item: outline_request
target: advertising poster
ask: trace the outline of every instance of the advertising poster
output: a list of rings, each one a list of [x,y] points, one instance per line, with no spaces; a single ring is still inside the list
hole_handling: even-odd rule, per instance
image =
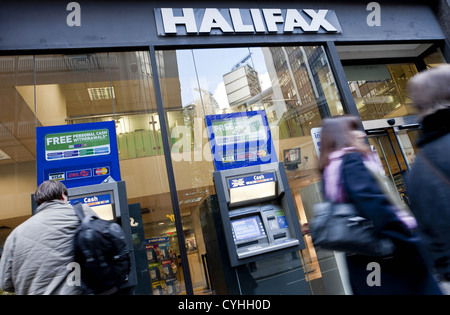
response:
[[[114,121],[42,127],[36,128],[37,142],[37,177],[38,185],[44,181],[52,179],[62,181],[69,188],[96,184],[100,183],[110,175],[116,181],[121,181],[115,127]]]
[[[110,147],[110,138],[108,129],[99,129],[97,130],[93,130],[69,132],[65,133],[49,134],[45,135],[45,159],[48,161],[60,160],[93,156],[109,154],[111,152]]]
[[[209,115],[205,116],[215,168],[217,171],[267,163],[277,162],[277,158],[270,132],[270,128],[264,110],[260,111],[254,111],[215,115]]]
[[[320,157],[320,140],[322,127],[311,128],[311,134],[316,152],[318,157],[319,155]]]

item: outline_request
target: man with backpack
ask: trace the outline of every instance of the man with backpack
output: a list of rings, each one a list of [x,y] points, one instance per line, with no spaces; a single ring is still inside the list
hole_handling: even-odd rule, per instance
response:
[[[76,268],[80,266],[76,260],[75,254],[77,245],[76,241],[82,226],[79,216],[72,205],[68,204],[68,190],[61,182],[53,180],[43,182],[37,189],[34,198],[38,206],[33,216],[14,229],[8,237],[5,244],[0,262],[0,288],[8,292],[14,292],[21,295],[70,295],[85,294],[86,292],[82,282],[72,278],[80,275],[83,271],[83,265],[80,272],[76,272]],[[82,210],[87,219],[95,217],[94,211],[84,204]]]

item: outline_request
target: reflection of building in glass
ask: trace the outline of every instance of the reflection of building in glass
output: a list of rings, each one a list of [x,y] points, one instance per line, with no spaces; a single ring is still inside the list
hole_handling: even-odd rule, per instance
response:
[[[246,101],[252,97],[261,93],[261,88],[259,83],[258,74],[250,65],[246,64],[239,67],[224,75],[223,76],[226,91],[229,104],[231,107],[236,106],[244,105]]]
[[[280,138],[309,135],[311,128],[319,126],[321,122],[321,118],[328,114],[328,106],[338,114],[341,108],[335,85],[324,50],[320,47],[278,47],[262,48],[272,84],[272,107],[266,107],[271,124],[277,122],[280,129]],[[272,110],[276,113],[269,114]]]
[[[404,64],[392,64],[368,65],[346,66],[344,68],[348,81],[349,86],[355,100],[355,102],[362,120],[369,120],[403,116],[416,113],[411,105],[411,100],[408,98],[406,90],[406,83],[411,77],[417,73],[416,65],[409,63]]]
[[[203,115],[207,115],[216,114],[220,112],[219,104],[218,103],[211,92],[204,89],[201,89],[195,88],[193,89],[199,92],[199,98],[193,101],[192,104],[193,105],[199,108],[202,108],[204,112]],[[200,117],[202,116],[197,116]]]

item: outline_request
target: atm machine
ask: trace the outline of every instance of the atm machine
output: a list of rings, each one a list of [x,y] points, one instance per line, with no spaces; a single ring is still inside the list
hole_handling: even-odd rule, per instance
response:
[[[121,289],[131,288],[137,284],[137,279],[136,270],[131,233],[130,218],[129,214],[126,190],[125,181],[120,181],[116,182],[109,176],[103,183],[92,185],[68,188],[69,203],[73,203],[76,201],[86,204],[102,219],[112,221],[120,224],[126,235],[128,244],[131,250],[131,271],[127,282],[122,285]],[[34,200],[34,195],[32,195],[32,213],[33,215],[37,207],[37,206]]]
[[[111,177],[100,184],[70,188],[68,188],[69,198],[69,203],[73,204],[74,202],[78,201],[86,204],[102,219],[115,222],[120,224],[126,235],[128,245],[131,251],[131,269],[130,274],[126,283],[122,285],[121,289],[130,288],[137,284],[137,280],[135,258],[133,247],[129,210],[128,206],[125,182],[121,181],[116,182]]]
[[[214,172],[214,181],[217,195],[209,196],[200,207],[202,225],[212,288],[216,294],[238,294],[242,295],[263,294],[285,294],[297,295],[310,294],[306,280],[300,250],[305,248],[295,206],[289,186],[283,162],[275,162],[266,164],[223,170]]]

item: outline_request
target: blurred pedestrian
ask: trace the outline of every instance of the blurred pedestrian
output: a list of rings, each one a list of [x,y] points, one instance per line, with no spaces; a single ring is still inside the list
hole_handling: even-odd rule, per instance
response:
[[[420,150],[408,175],[407,184],[411,208],[418,222],[419,230],[423,236],[426,248],[433,262],[443,287],[447,287],[447,295],[450,291],[450,162],[450,65],[442,65],[420,73],[412,78],[408,83],[408,91],[418,112],[418,117],[421,122],[422,128],[421,135],[417,144]]]
[[[395,247],[394,253],[388,257],[372,257],[349,253],[346,256],[350,283],[354,294],[358,295],[369,294],[441,294],[418,249],[417,240],[414,236],[413,229],[417,226],[413,216],[400,215],[401,211],[393,204],[382,190],[373,174],[368,168],[381,171],[381,164],[368,145],[365,132],[361,128],[361,122],[357,117],[350,115],[344,115],[324,119],[322,125],[319,167],[323,177],[325,199],[339,203],[353,203],[361,216],[372,221],[377,234],[381,237],[387,237],[394,243]],[[379,271],[373,274],[376,279],[370,279],[373,266],[379,267]]]
[[[13,230],[6,240],[0,262],[0,289],[9,292],[14,292],[20,295],[71,295],[79,293],[77,287],[67,279],[72,270],[68,265],[74,261],[74,235],[80,222],[76,213],[72,206],[68,204],[68,191],[64,184],[58,181],[50,180],[44,182],[37,188],[34,197],[38,206],[34,215]],[[83,210],[88,214],[95,214],[90,208],[85,206]]]

